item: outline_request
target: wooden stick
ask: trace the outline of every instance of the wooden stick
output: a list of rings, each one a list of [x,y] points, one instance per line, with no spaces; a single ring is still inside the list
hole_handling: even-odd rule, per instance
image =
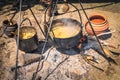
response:
[[[110,34],[114,32],[116,32],[116,30],[112,30],[114,31],[106,32],[102,33],[97,35],[98,37],[103,35]]]
[[[101,40],[99,41],[104,45],[108,46],[115,49],[118,48],[116,46],[112,45],[111,44]]]

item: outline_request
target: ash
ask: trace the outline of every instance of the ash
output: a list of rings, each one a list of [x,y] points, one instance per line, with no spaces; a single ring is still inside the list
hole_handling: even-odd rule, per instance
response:
[[[93,67],[85,61],[82,56],[84,54],[86,54],[95,55],[96,59],[102,62],[98,62],[101,63],[105,64],[103,62],[105,61],[99,54],[92,49],[90,49],[86,50],[83,54],[82,52],[74,55],[68,55],[61,53],[54,48],[52,48],[54,47],[50,48],[42,55],[46,57],[42,60],[41,59],[39,70],[38,69],[37,74],[35,80],[81,80],[85,78],[86,78],[88,71]],[[20,68],[18,70],[18,80],[31,80],[33,79],[33,75],[36,71],[37,67],[39,63],[40,62],[35,62],[31,64]],[[99,64],[98,66],[102,68],[103,68],[103,65]]]

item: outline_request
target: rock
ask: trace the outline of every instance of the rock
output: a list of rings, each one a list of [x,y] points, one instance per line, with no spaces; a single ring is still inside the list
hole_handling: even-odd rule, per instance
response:
[[[25,53],[27,54],[23,54],[24,60],[24,65],[26,65],[34,62],[39,61],[39,60],[44,58],[41,54],[37,54],[29,53]]]
[[[42,10],[43,12],[44,8],[42,5],[37,5],[35,6],[36,10],[41,11]]]
[[[69,9],[69,5],[66,3],[65,3],[61,5],[60,10],[62,13],[66,13]]]
[[[80,80],[81,79],[81,75],[79,75],[73,72],[66,72],[65,75],[69,78],[73,80]]]

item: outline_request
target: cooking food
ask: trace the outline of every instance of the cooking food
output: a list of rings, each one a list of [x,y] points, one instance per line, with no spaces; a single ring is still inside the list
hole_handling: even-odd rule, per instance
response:
[[[69,38],[74,36],[78,34],[80,30],[80,27],[76,26],[71,26],[59,25],[61,26],[56,25],[58,26],[53,27],[51,31],[50,30],[50,35],[51,37],[60,38]]]
[[[34,29],[32,28],[21,28],[20,33],[20,39],[27,39],[31,38],[36,34]]]

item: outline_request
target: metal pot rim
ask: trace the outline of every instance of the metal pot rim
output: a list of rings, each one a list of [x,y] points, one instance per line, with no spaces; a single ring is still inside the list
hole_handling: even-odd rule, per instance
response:
[[[30,37],[32,38],[22,39],[20,37],[20,40],[27,40],[33,38],[37,33],[36,29],[32,26],[22,26],[21,29],[25,28],[29,28],[34,29],[35,32],[34,36]]]
[[[51,29],[56,26],[53,26],[57,23],[60,23],[58,22],[65,24],[72,23],[74,25],[79,25],[77,26],[81,28],[80,29],[79,33],[73,36],[66,38],[58,38],[54,37],[52,38],[59,39],[68,39],[73,38],[80,34],[82,34],[82,27],[80,23],[80,22],[77,21],[77,20],[70,18],[63,18],[59,19],[53,20],[52,27]],[[64,22],[68,21],[67,22],[67,23]]]

